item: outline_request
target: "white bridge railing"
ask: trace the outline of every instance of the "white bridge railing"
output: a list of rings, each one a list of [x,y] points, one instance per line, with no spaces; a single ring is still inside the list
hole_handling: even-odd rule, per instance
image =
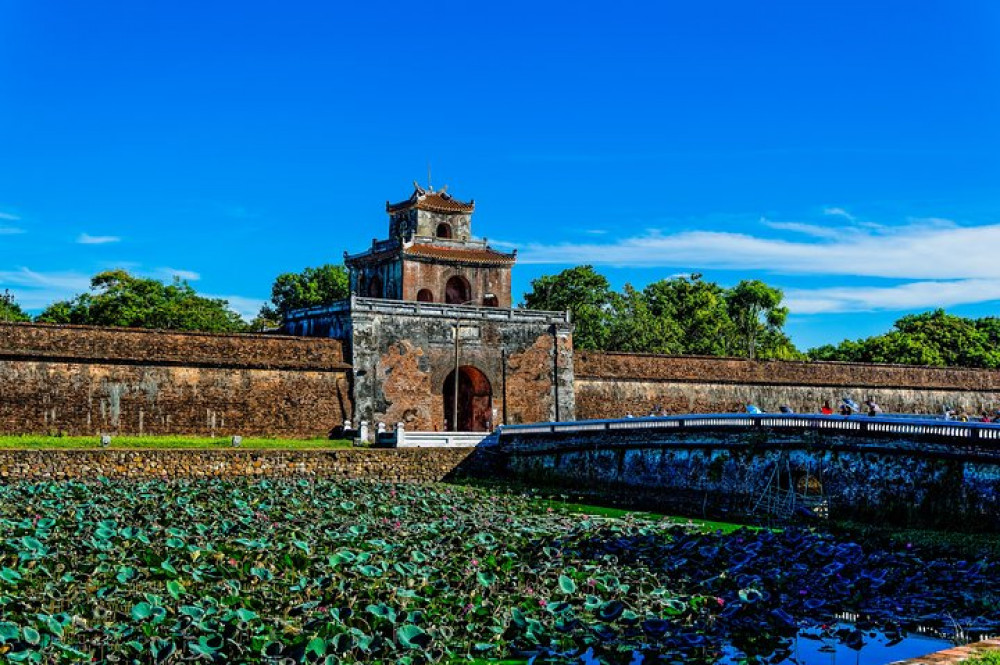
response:
[[[925,436],[966,441],[975,439],[1000,441],[1000,423],[947,421],[930,418],[880,416],[872,417],[859,415],[847,416],[812,414],[693,414],[676,416],[654,416],[633,418],[564,422],[552,422],[504,426],[500,433],[500,441],[522,434],[571,434],[577,432],[665,429],[684,430],[693,429],[744,428],[833,430],[863,434],[913,436]]]

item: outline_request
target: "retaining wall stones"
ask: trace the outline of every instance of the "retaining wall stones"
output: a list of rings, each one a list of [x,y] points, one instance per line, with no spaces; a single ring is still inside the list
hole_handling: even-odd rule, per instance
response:
[[[468,473],[484,462],[474,454],[475,449],[357,449],[302,450],[201,449],[71,450],[0,450],[0,482],[82,479],[91,480],[101,476],[109,478],[162,478],[254,476],[259,477],[316,477],[367,480],[389,482],[435,482]]]
[[[895,437],[867,439],[834,431],[774,430],[764,427],[745,432],[723,427],[690,432],[623,429],[566,433],[519,433],[513,430],[503,432],[500,447],[506,457],[501,466],[509,476],[525,482],[566,487],[575,492],[592,492],[633,505],[683,514],[713,516],[764,514],[787,505],[789,491],[821,500],[829,517],[886,524],[939,527],[980,531],[1000,531],[1000,457],[987,441],[978,449],[967,443],[945,443]]]

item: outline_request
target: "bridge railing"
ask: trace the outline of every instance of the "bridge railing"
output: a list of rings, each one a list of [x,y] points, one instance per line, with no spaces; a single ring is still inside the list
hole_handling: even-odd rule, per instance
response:
[[[541,434],[548,433],[571,434],[577,432],[610,431],[617,430],[751,428],[836,430],[846,432],[913,436],[932,436],[957,440],[983,439],[1000,441],[1000,423],[948,421],[933,418],[853,415],[847,416],[812,414],[691,414],[674,416],[655,416],[615,419],[562,422],[550,422],[503,426],[499,439],[520,434]]]

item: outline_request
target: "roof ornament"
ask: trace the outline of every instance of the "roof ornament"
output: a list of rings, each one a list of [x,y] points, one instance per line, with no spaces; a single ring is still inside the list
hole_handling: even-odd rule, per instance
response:
[[[423,189],[419,184],[417,180],[413,180],[413,184],[415,191],[415,193],[419,195],[424,195],[426,190]]]

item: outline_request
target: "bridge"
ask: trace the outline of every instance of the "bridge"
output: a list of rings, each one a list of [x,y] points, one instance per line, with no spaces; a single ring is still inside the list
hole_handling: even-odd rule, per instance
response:
[[[899,416],[832,416],[816,414],[694,414],[675,416],[514,425],[501,428],[494,447],[505,473],[528,481],[629,496],[666,509],[699,507],[708,514],[751,513],[773,504],[777,494],[785,504],[819,495],[831,517],[893,521],[910,525],[945,525],[1000,529],[1000,424]]]

